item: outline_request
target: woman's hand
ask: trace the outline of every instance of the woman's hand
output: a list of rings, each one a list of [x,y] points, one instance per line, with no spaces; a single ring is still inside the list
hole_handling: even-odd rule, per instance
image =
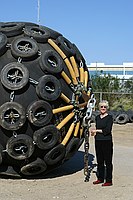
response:
[[[96,132],[96,128],[91,128],[90,130],[91,136],[95,136],[97,131]]]

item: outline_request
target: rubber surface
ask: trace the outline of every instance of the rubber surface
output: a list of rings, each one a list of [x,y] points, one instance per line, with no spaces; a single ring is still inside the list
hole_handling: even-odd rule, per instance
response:
[[[86,96],[90,87],[90,79],[88,70],[86,65],[85,60],[75,44],[74,44],[57,31],[47,27],[30,22],[0,22],[0,95],[1,93],[0,103],[0,174],[19,177],[23,177],[36,176],[40,174],[47,174],[56,167],[62,164],[74,155],[80,146],[84,138],[84,134],[80,135],[80,131],[82,124],[83,118],[86,112],[86,101],[83,97],[83,91]],[[77,105],[81,103],[85,103],[82,109]],[[78,128],[76,137],[74,135],[76,126]],[[80,123],[79,128],[77,124],[80,118]],[[85,76],[80,73],[85,72]],[[73,128],[71,128],[71,124],[74,124]],[[65,141],[63,144],[62,142],[65,137]],[[81,66],[83,70],[79,70]],[[72,109],[66,109],[70,107]]]

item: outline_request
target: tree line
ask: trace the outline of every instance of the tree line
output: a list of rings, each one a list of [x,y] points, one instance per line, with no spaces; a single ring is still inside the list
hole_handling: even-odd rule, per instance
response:
[[[115,110],[121,107],[126,110],[131,109],[133,110],[133,77],[132,77],[128,79],[121,79],[116,76],[115,77],[109,74],[104,73],[100,72],[101,73],[96,73],[96,74],[91,76],[91,82],[93,91],[95,95],[96,101],[97,99],[97,105],[100,100],[100,98],[108,100],[110,105],[110,109],[115,109]]]

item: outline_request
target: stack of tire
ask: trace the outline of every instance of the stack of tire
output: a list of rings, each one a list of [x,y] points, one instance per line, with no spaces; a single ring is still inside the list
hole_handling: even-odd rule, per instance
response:
[[[114,121],[114,123],[119,124],[126,124],[129,120],[128,114],[123,110],[118,110],[120,111],[110,111],[110,114],[112,114]]]
[[[82,124],[83,118],[86,112],[86,106],[89,98],[90,84],[88,70],[83,57],[78,48],[61,34],[47,27],[28,22],[0,22],[0,95],[1,93],[0,103],[0,174],[22,177],[27,177],[41,174],[45,175],[50,171],[64,163],[67,160],[74,155],[82,143],[84,138]]]
[[[133,123],[133,110],[129,110],[125,112],[127,113],[128,116],[130,124],[131,123]]]
[[[122,110],[118,111],[115,112],[114,123],[121,124],[132,123],[133,121],[133,111],[131,110],[126,111]]]
[[[110,114],[112,114],[114,121],[114,123],[119,124],[124,124],[132,122],[131,123],[133,122],[133,111],[131,110],[129,110],[125,111],[123,105],[118,105],[120,106],[117,106],[116,110],[112,110],[108,112],[110,112]]]

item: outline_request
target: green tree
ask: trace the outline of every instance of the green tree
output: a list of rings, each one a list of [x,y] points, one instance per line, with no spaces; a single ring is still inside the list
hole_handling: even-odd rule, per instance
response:
[[[131,77],[131,78],[125,81],[125,85],[124,86],[126,91],[130,93],[131,93],[130,98],[130,107],[128,108],[133,109],[133,77]],[[129,98],[128,97],[128,99],[129,99]]]
[[[91,76],[92,83],[93,89],[96,92],[102,91],[105,92],[116,92],[120,90],[120,79],[117,78],[119,77],[114,77],[109,74],[105,74],[99,73],[101,74],[96,74]]]
[[[125,82],[124,86],[127,92],[133,93],[133,77],[132,77],[127,80]]]
[[[109,74],[103,74],[101,71],[99,75],[98,73],[96,74],[91,76],[92,86],[94,94],[95,92],[95,97],[97,101],[97,105],[98,103],[101,99],[101,98],[104,99],[108,100],[110,104],[110,106],[113,106],[114,102],[116,102],[118,97],[114,94],[112,93],[119,92],[121,90],[120,83],[120,79],[118,77],[114,77]],[[100,96],[99,94],[100,92]]]

